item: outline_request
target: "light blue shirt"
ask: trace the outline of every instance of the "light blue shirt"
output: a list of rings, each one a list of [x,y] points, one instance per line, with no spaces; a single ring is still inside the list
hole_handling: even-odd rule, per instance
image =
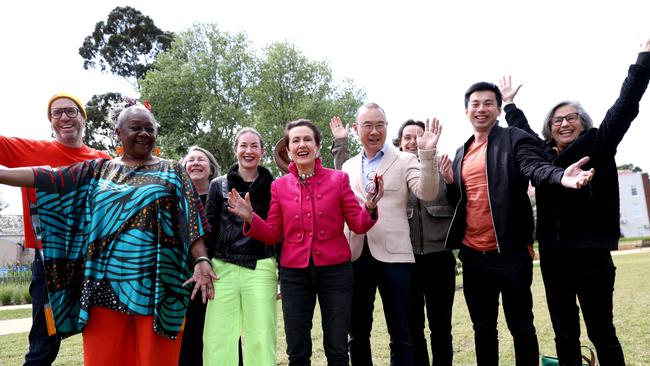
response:
[[[362,150],[362,174],[364,181],[364,188],[371,182],[368,176],[371,172],[375,172],[378,170],[381,160],[385,154],[387,148],[391,148],[385,143],[381,150],[377,152],[377,154],[371,159],[366,158],[365,150]]]

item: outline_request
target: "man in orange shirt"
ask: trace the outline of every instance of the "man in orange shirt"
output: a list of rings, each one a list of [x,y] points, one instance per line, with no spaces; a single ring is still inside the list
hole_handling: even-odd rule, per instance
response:
[[[500,293],[502,298],[506,320],[514,341],[516,365],[539,365],[539,351],[533,319],[531,287],[532,273],[533,214],[527,192],[529,180],[535,185],[559,184],[571,188],[579,188],[590,181],[594,172],[581,170],[580,166],[588,161],[586,157],[564,170],[550,164],[543,158],[541,148],[534,138],[518,128],[504,128],[497,126],[497,118],[501,112],[502,97],[499,88],[492,83],[480,82],[471,86],[465,94],[466,114],[475,132],[466,143],[458,149],[452,168],[448,159],[441,160],[441,168],[447,187],[449,203],[457,205],[446,243],[447,248],[460,248],[459,258],[463,263],[463,290],[475,333],[475,345],[477,365],[498,365],[497,319]]]
[[[72,95],[62,93],[52,96],[48,102],[48,118],[55,136],[55,141],[35,140],[0,136],[0,165],[12,168],[18,167],[47,165],[53,167],[65,166],[78,162],[98,158],[111,158],[108,154],[95,150],[83,144],[83,137],[86,120],[86,111],[80,100]],[[55,335],[48,331],[44,305],[49,303],[46,286],[44,269],[40,252],[40,242],[34,233],[30,213],[30,206],[36,203],[35,190],[22,188],[23,214],[25,242],[25,247],[35,249],[34,261],[32,265],[32,281],[30,285],[30,293],[32,297],[32,313],[33,321],[29,336],[29,350],[25,357],[25,365],[51,365],[57,355],[59,348],[59,341]]]

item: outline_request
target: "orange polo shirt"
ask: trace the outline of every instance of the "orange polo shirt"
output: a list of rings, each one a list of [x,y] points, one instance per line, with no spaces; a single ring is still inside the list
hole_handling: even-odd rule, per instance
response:
[[[490,208],[487,181],[486,159],[487,139],[483,142],[478,143],[474,140],[465,155],[462,166],[461,177],[466,190],[467,199],[466,212],[466,219],[467,227],[463,241],[464,244],[478,251],[490,251],[497,250],[497,243]]]

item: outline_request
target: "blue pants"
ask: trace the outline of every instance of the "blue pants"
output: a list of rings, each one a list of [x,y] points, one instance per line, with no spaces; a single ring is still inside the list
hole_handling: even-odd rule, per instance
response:
[[[29,289],[32,299],[32,317],[33,323],[29,335],[29,350],[25,357],[25,366],[34,366],[51,365],[54,361],[59,351],[60,343],[56,336],[48,336],[44,310],[44,304],[49,302],[46,286],[45,272],[43,262],[40,253],[36,249],[32,269],[32,277]]]
[[[372,365],[370,338],[372,327],[375,296],[378,288],[382,299],[385,318],[390,339],[390,364],[398,366],[411,366],[413,361],[410,327],[410,288],[412,263],[387,263],[376,260],[371,254],[366,243],[360,257],[353,262],[354,274],[354,297],[352,309],[352,323],[349,343],[352,366],[361,366]]]

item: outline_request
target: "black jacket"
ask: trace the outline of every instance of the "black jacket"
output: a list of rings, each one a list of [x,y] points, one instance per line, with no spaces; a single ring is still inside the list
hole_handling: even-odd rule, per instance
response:
[[[259,175],[252,184],[243,181],[238,172],[238,166],[236,163],[226,175],[215,178],[210,185],[206,207],[206,216],[212,229],[212,233],[208,245],[208,252],[211,257],[215,257],[227,262],[248,268],[255,269],[257,260],[274,256],[276,247],[267,245],[244,235],[242,230],[244,221],[236,215],[230,213],[227,209],[227,197],[223,195],[235,188],[243,197],[248,191],[254,212],[264,219],[267,217],[271,198],[270,190],[273,177],[266,168],[259,166],[258,171]]]
[[[591,184],[579,190],[571,190],[560,187],[536,187],[537,219],[537,236],[540,246],[540,252],[550,249],[573,248],[606,248],[612,250],[617,249],[620,235],[620,217],[618,175],[615,156],[618,145],[639,111],[639,103],[647,87],[650,77],[650,52],[642,52],[636,64],[630,66],[618,98],[606,115],[599,127],[583,131],[575,141],[558,154],[553,141],[542,142],[545,158],[556,166],[565,168],[583,156],[589,156],[590,160],[582,169],[595,168],[595,174]],[[507,121],[509,125],[522,128],[541,140],[531,129],[525,116],[513,103],[505,107]]]
[[[486,156],[488,189],[490,209],[496,235],[498,251],[502,253],[527,250],[527,245],[533,243],[533,232],[534,222],[530,200],[527,194],[529,179],[537,186],[547,184],[560,184],[564,170],[553,166],[544,159],[537,140],[522,130],[515,128],[505,128],[495,125],[488,136]],[[456,206],[446,243],[447,248],[460,248],[465,234],[466,226],[466,207],[467,199],[465,189],[461,178],[462,164],[466,151],[474,140],[473,135],[457,152],[453,164],[454,184],[447,185],[448,199],[451,204]]]

